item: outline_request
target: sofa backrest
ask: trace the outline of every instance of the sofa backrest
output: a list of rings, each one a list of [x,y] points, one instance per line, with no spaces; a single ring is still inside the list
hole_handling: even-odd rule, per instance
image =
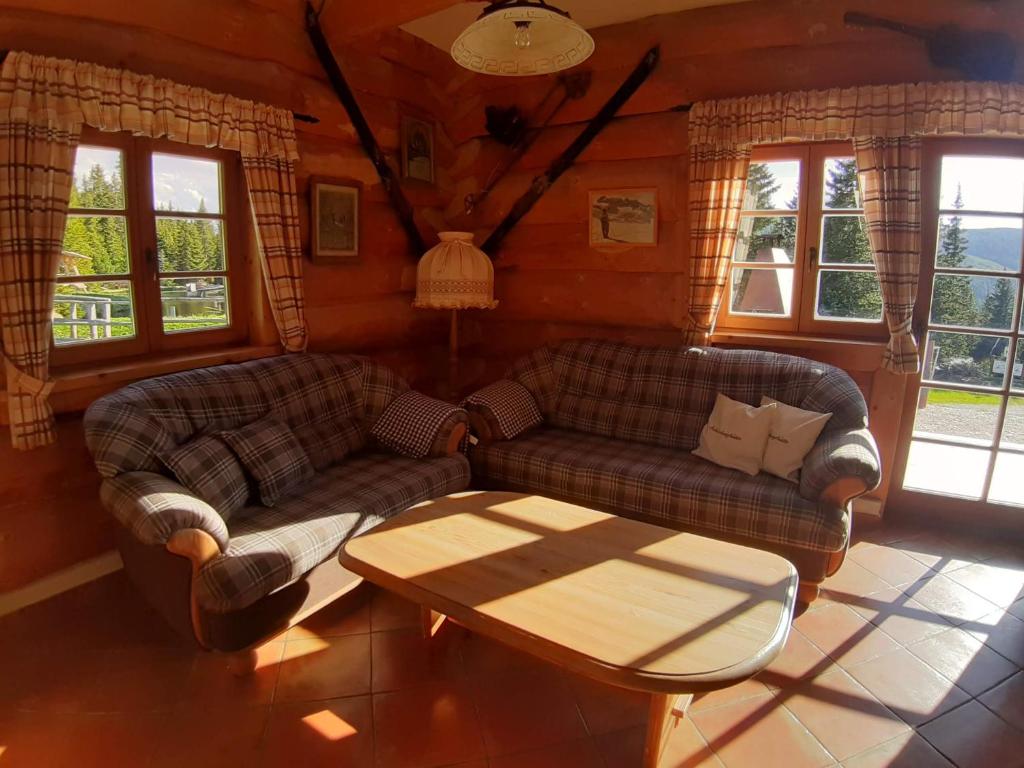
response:
[[[84,418],[86,441],[101,476],[112,477],[128,471],[163,471],[158,457],[200,435],[241,426],[272,413],[293,428],[318,421],[358,419],[371,426],[391,401],[408,389],[408,385],[388,368],[365,358],[351,355],[293,354],[171,374],[133,383],[92,403]]]
[[[690,451],[698,443],[700,432],[711,413],[717,392],[756,406],[764,394],[788,404],[813,411],[833,413],[825,432],[867,426],[867,409],[863,396],[851,378],[838,368],[802,358],[765,351],[720,349],[699,347],[649,348],[597,340],[572,340],[539,349],[514,364],[508,375],[532,392],[548,424],[561,428]]]

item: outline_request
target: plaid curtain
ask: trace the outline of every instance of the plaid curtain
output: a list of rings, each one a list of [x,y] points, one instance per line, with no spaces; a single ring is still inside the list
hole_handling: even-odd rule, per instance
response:
[[[262,271],[266,282],[272,312],[284,349],[289,352],[303,352],[308,342],[304,311],[304,293],[299,221],[294,164],[286,159],[251,156],[243,153],[243,166],[249,191],[249,197],[258,236]]]
[[[870,137],[854,139],[856,159],[864,196],[864,207],[869,239],[881,286],[885,315],[890,332],[890,339],[883,360],[883,366],[894,373],[911,374],[919,371],[919,352],[912,325],[918,285],[920,261],[921,139],[914,137]]]
[[[4,364],[11,435],[14,447],[25,450],[52,444],[55,439],[53,412],[47,400],[53,384],[49,379],[49,357],[54,289],[72,181],[73,164],[81,127],[68,120],[54,105],[47,90],[34,87],[31,78],[19,78],[13,69],[3,68],[3,89],[10,97],[0,100],[0,353]]]
[[[700,346],[707,345],[719,311],[729,271],[729,266],[736,238],[750,160],[751,150],[749,146],[726,147],[699,145],[691,146],[689,166],[689,198],[691,241],[689,313],[684,338],[687,344]]]

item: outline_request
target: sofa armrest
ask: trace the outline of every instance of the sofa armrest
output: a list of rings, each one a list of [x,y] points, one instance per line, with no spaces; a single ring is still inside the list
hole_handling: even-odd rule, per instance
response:
[[[469,413],[470,421],[474,434],[483,442],[512,439],[523,432],[542,423],[543,418],[537,403],[530,391],[517,382],[505,379],[493,383],[468,396],[462,403]]]
[[[380,444],[397,453],[414,458],[440,457],[458,453],[468,428],[468,415],[465,409],[414,391],[409,391],[392,401],[372,428],[371,434]]]
[[[838,506],[843,506],[854,498],[878,487],[881,480],[880,458],[873,436],[864,428],[855,430],[839,430],[823,435],[805,458],[800,479],[800,494],[808,499],[841,502]]]
[[[223,552],[228,546],[229,534],[224,520],[213,507],[193,495],[176,481],[159,474],[142,471],[125,473],[103,481],[101,488],[101,500],[108,511],[142,543],[164,546],[176,532],[188,529],[197,529],[208,534]]]

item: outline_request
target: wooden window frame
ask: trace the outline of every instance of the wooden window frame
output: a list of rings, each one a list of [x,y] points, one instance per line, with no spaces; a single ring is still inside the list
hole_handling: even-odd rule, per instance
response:
[[[79,145],[115,148],[124,154],[125,211],[89,211],[97,215],[124,215],[127,221],[130,276],[111,276],[107,281],[128,280],[131,285],[136,334],[133,338],[119,338],[51,348],[51,365],[57,369],[99,362],[146,356],[172,354],[247,343],[249,339],[251,288],[246,262],[249,247],[245,213],[247,207],[240,155],[231,151],[197,147],[163,139],[158,140],[86,129]],[[228,325],[218,329],[164,333],[159,281],[177,273],[160,274],[156,256],[156,215],[152,190],[152,154],[169,154],[217,161],[220,168],[221,214],[209,216],[223,222],[226,263],[223,272],[212,273],[226,278],[228,302]],[[181,217],[196,218],[196,214],[181,213]]]
[[[969,521],[1017,531],[1024,512],[1021,507],[987,500],[995,467],[994,457],[989,463],[980,498],[975,499],[904,487],[911,445],[916,440],[962,446],[996,454],[1001,451],[1020,452],[1001,445],[1009,397],[1024,398],[1024,390],[1013,386],[1012,366],[1024,337],[1021,327],[1024,302],[1024,262],[1020,272],[995,273],[982,270],[970,270],[969,275],[1018,278],[1018,292],[1010,331],[970,328],[966,332],[1010,338],[1007,352],[1009,369],[1002,388],[924,380],[924,368],[908,382],[901,418],[891,494],[891,505],[898,513],[913,517],[938,517],[950,525],[963,525]],[[920,339],[922,355],[926,349],[935,273],[950,273],[945,269],[936,270],[936,257],[941,209],[939,199],[943,156],[1003,156],[1024,158],[1024,141],[989,138],[939,138],[925,140],[922,155],[922,222],[920,278],[914,316],[915,335]],[[914,437],[917,407],[922,389],[943,389],[996,395],[1002,398],[991,447],[974,445],[951,436],[944,440]],[[958,332],[958,327],[938,325],[939,331]],[[1006,217],[1020,219],[1023,215],[1009,213]],[[968,216],[976,212],[965,209],[960,215]],[[993,212],[979,212],[988,216]]]
[[[752,263],[730,261],[722,309],[716,329],[725,332],[737,330],[789,334],[804,334],[821,338],[836,337],[880,341],[888,337],[884,314],[880,321],[832,320],[815,316],[819,277],[821,271],[878,271],[873,267],[851,267],[831,264],[821,265],[819,258],[825,215],[863,215],[863,209],[831,211],[824,208],[825,161],[831,158],[849,158],[855,156],[851,142],[822,142],[818,143],[798,143],[755,147],[751,157],[751,163],[793,160],[800,161],[796,241],[793,267],[794,273],[791,317],[776,317],[732,313],[732,269],[750,267]],[[741,215],[770,216],[788,213],[780,211],[745,212]],[[756,269],[779,267],[754,267]]]

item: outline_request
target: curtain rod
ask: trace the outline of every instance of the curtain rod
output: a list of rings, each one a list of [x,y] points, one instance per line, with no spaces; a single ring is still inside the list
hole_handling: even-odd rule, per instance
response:
[[[310,124],[316,124],[320,122],[319,118],[308,114],[296,112],[293,111],[292,114],[294,119],[298,121]],[[0,65],[4,62],[9,53],[9,49],[0,49]]]

